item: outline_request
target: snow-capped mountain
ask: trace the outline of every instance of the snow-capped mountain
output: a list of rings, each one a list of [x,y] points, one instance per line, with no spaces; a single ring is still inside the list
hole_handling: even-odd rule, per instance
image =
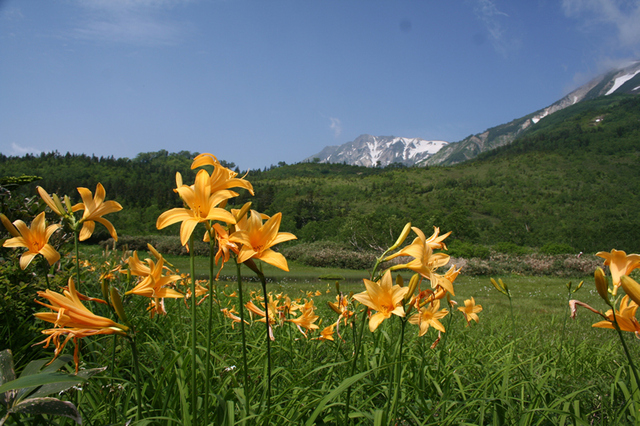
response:
[[[411,138],[388,136],[375,136],[364,134],[354,140],[339,146],[327,146],[319,153],[308,158],[303,161],[319,161],[325,163],[344,163],[369,167],[374,166],[384,166],[394,163],[400,163],[409,166],[424,160],[449,143],[444,141],[433,141],[416,138]]]
[[[339,146],[328,146],[319,153],[309,157],[303,161],[314,161],[317,157],[320,162],[339,163],[366,166],[386,165],[396,162],[409,166],[414,165],[450,165],[470,159],[485,151],[510,143],[524,131],[548,116],[567,107],[583,101],[615,93],[640,94],[640,61],[636,61],[626,66],[607,72],[575,90],[551,105],[528,115],[468,137],[461,141],[452,143],[414,138],[383,136],[378,137],[364,134],[352,141]]]
[[[640,94],[640,61],[636,61],[624,67],[613,70],[598,77],[570,93],[558,101],[547,107],[526,116],[489,129],[483,132],[470,136],[459,142],[449,144],[442,149],[419,164],[424,165],[450,165],[470,159],[485,151],[510,143],[525,130],[534,125],[544,118],[567,107],[580,102],[615,93]]]

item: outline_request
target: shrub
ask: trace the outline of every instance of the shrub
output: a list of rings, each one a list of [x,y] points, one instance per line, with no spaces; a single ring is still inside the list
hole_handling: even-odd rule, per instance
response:
[[[493,250],[499,253],[511,254],[518,255],[525,255],[531,253],[532,251],[530,248],[521,246],[511,242],[500,242],[492,246]]]
[[[567,244],[563,243],[547,243],[540,248],[540,252],[544,254],[551,255],[569,254],[576,253],[576,250],[571,246]]]
[[[448,251],[446,253],[453,257],[465,258],[466,259],[476,258],[485,259],[489,257],[490,253],[490,249],[484,245],[474,244],[473,243],[456,240],[451,243],[448,247]]]
[[[119,237],[115,247],[120,249],[126,247],[130,250],[147,251],[148,249],[147,244],[151,244],[159,252],[163,254],[180,255],[188,255],[186,248],[180,244],[180,236],[162,236],[158,235],[132,236],[123,235]],[[209,256],[209,244],[194,239],[194,243],[192,249],[197,256]],[[101,246],[114,249],[114,242],[113,237],[106,240],[99,243]]]
[[[347,248],[340,243],[329,241],[319,241],[311,243],[302,243],[282,249],[282,253],[289,259],[311,266],[334,267],[359,270],[368,268],[371,264],[375,263],[376,258],[376,254],[372,252],[362,251],[356,251]]]

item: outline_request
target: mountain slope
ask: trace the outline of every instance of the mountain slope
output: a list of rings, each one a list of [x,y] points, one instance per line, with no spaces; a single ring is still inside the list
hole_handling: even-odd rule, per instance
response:
[[[509,144],[523,133],[531,130],[543,119],[563,109],[584,101],[595,99],[601,96],[608,96],[614,93],[619,94],[640,94],[640,61],[636,61],[628,66],[611,71],[596,78],[570,93],[558,101],[547,107],[530,114],[507,123],[489,129],[484,132],[470,136],[459,142],[449,144],[433,155],[418,164],[423,165],[450,165],[462,162],[472,158],[483,152]]]
[[[319,153],[304,160],[306,162],[318,161],[322,163],[343,163],[368,167],[377,166],[386,166],[393,163],[400,163],[409,166],[424,160],[440,150],[448,142],[442,141],[430,141],[418,138],[408,138],[389,136],[375,136],[364,134],[354,140],[339,146],[328,146]]]

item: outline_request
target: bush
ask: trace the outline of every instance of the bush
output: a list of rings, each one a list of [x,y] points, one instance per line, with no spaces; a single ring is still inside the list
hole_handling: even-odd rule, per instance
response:
[[[356,251],[347,248],[340,243],[329,241],[320,241],[311,243],[301,243],[282,249],[282,253],[290,260],[295,260],[306,265],[320,267],[335,267],[339,268],[360,270],[369,268],[375,262],[377,257],[375,253],[364,251]]]
[[[563,243],[547,243],[540,248],[540,252],[544,254],[550,255],[571,254],[576,253],[576,250],[571,246],[567,244]]]
[[[448,251],[446,253],[453,257],[468,259],[475,258],[485,259],[489,257],[490,253],[490,249],[483,245],[475,244],[468,242],[464,242],[457,240],[451,243],[448,247]]]
[[[530,248],[521,246],[511,242],[500,242],[492,246],[493,250],[499,253],[519,255],[525,255],[531,253],[532,251]]]
[[[161,236],[157,235],[137,236],[131,236],[123,235],[118,238],[115,248],[121,249],[125,247],[130,250],[147,251],[148,249],[147,244],[151,244],[156,250],[162,254],[179,255],[188,255],[186,247],[182,246],[180,240],[180,236]],[[209,256],[209,244],[199,240],[195,240],[192,249],[197,256]],[[114,248],[114,241],[112,237],[107,240],[100,242],[100,246],[112,249]]]

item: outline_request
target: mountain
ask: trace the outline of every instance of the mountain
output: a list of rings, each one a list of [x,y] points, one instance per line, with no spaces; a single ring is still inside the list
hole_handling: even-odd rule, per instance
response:
[[[407,138],[388,136],[372,136],[365,133],[352,141],[339,146],[327,146],[320,152],[302,161],[309,162],[316,161],[316,157],[322,163],[342,163],[370,167],[378,165],[386,166],[392,163],[401,163],[407,166],[451,165],[471,159],[484,152],[509,144],[522,135],[535,129],[540,121],[554,113],[581,102],[613,94],[640,94],[640,60],[623,67],[612,70],[594,79],[547,107],[507,123],[490,128],[481,133],[471,135],[459,142],[431,141],[418,138]]]
[[[594,79],[588,83],[575,90],[551,105],[528,115],[489,129],[481,133],[469,136],[461,141],[449,144],[433,155],[418,163],[420,165],[452,165],[472,158],[483,152],[509,144],[524,133],[534,129],[536,124],[546,117],[569,106],[585,101],[613,94],[640,94],[640,60],[624,67],[610,71]]]
[[[306,162],[318,161],[322,163],[342,163],[370,167],[379,165],[384,166],[394,163],[400,163],[409,166],[425,160],[449,143],[444,141],[431,141],[418,138],[409,138],[389,136],[375,136],[364,134],[354,140],[339,146],[327,146],[319,153],[304,160]]]

